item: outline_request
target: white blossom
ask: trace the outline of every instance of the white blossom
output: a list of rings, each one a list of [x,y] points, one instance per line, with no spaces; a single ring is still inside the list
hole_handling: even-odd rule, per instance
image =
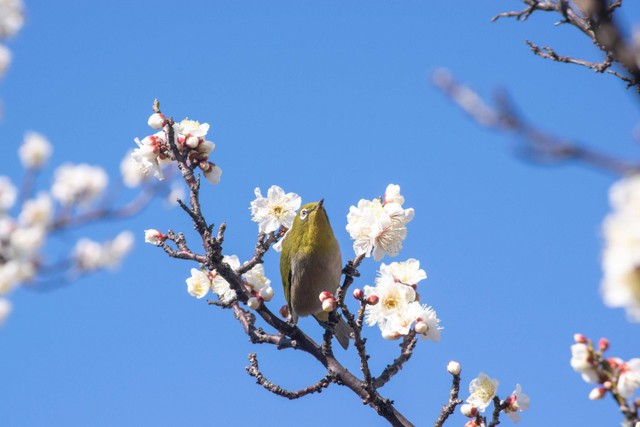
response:
[[[259,232],[269,233],[278,230],[281,225],[287,228],[291,228],[297,211],[300,207],[301,203],[301,197],[294,193],[285,193],[283,189],[276,185],[272,185],[269,189],[266,198],[262,196],[260,189],[256,188],[254,192],[256,196],[255,200],[251,202],[252,221],[259,223]]]
[[[504,410],[507,415],[511,420],[512,422],[516,423],[520,421],[520,412],[524,411],[529,409],[530,403],[530,399],[528,395],[522,393],[520,384],[517,384],[514,392],[505,400],[508,402],[508,406]]]
[[[269,287],[271,280],[265,277],[263,264],[256,264],[254,267],[243,275],[244,278],[251,289],[256,292],[259,292],[262,288]]]
[[[449,362],[447,366],[447,370],[450,374],[455,375],[456,375],[460,374],[461,370],[461,366],[459,362],[453,360]]]
[[[398,203],[401,207],[404,203],[404,197],[400,193],[400,186],[395,184],[389,184],[386,189],[384,195],[384,203]]]
[[[134,150],[129,150],[126,154],[121,161],[120,166],[120,171],[123,183],[130,188],[135,188],[148,179],[148,175],[139,167],[139,162],[132,157]]]
[[[148,243],[155,245],[158,245],[165,240],[166,236],[162,233],[159,231],[155,229],[148,229],[144,231],[145,235],[145,242]]]
[[[0,38],[4,39],[15,35],[22,27],[24,23],[24,6],[22,0],[0,0]]]
[[[604,303],[611,307],[624,307],[630,320],[640,322],[640,175],[625,178],[613,184],[609,192],[612,211],[604,220],[603,227],[604,247],[602,257],[603,276],[601,286]]]
[[[6,176],[0,176],[0,213],[9,210],[14,204],[16,200],[17,196],[17,189],[13,184],[10,178]]]
[[[592,363],[593,357],[592,351],[590,350],[589,346],[583,343],[575,343],[571,347],[572,356],[570,362],[571,367],[577,372],[580,373],[584,381],[588,383],[593,383],[598,382],[599,378],[597,373]]]
[[[218,184],[221,178],[222,173],[222,169],[218,166],[214,164],[211,164],[211,166],[208,170],[204,172],[204,175],[207,180],[210,184],[214,185]]]
[[[122,231],[115,238],[107,242],[103,245],[104,257],[104,266],[113,269],[117,267],[121,264],[123,258],[133,249],[134,241],[134,236],[132,232],[128,231]]]
[[[38,226],[45,227],[49,224],[53,217],[53,202],[49,194],[45,192],[41,192],[33,199],[28,200],[24,202],[18,220],[22,226]]]
[[[188,288],[188,293],[193,296],[199,299],[205,297],[211,287],[211,281],[208,275],[201,271],[195,268],[191,268],[191,277],[187,278],[186,281]]]
[[[632,397],[636,389],[640,388],[640,358],[635,358],[621,364],[619,368],[619,372],[617,386],[617,390],[620,395],[625,398],[629,398]]]
[[[480,411],[483,412],[491,402],[497,391],[499,384],[498,380],[490,378],[485,374],[481,372],[478,377],[471,381],[469,388],[470,396],[466,401],[466,402],[475,407]]]
[[[137,138],[133,139],[138,147],[131,153],[131,157],[136,162],[137,166],[142,173],[147,176],[152,174],[159,180],[163,180],[164,177],[161,166],[161,160],[159,156],[160,150],[160,146],[164,141],[164,132],[159,132],[154,135],[148,136],[141,141]]]
[[[27,132],[25,135],[24,140],[18,151],[19,156],[23,166],[26,168],[36,169],[42,167],[48,160],[52,152],[52,147],[46,137],[36,132]]]
[[[357,206],[351,206],[347,217],[347,224],[346,229],[354,241],[353,248],[356,255],[373,256],[376,261],[381,260],[385,254],[396,256],[402,247],[402,243],[407,234],[406,224],[412,220],[414,215],[414,209],[405,209],[397,202],[383,202],[379,199],[369,200],[361,199]],[[394,196],[394,200],[399,198],[399,187],[398,194]]]
[[[165,120],[165,116],[163,114],[159,113],[153,113],[148,119],[148,124],[151,128],[156,129],[161,129]]]
[[[76,165],[67,163],[58,167],[54,173],[54,182],[51,189],[51,192],[54,198],[64,205],[68,205],[76,203],[88,203],[100,196],[107,186],[108,182],[108,177],[106,173],[102,168],[85,164],[80,164]]]
[[[415,315],[415,329],[418,334],[420,334],[421,338],[430,340],[436,342],[440,342],[442,327],[439,325],[440,321],[434,309],[425,305],[420,306],[418,302],[413,302],[412,305],[420,307],[420,310],[414,309],[418,312]]]
[[[395,320],[403,319],[411,303],[415,301],[416,295],[415,290],[411,287],[400,283],[384,281],[378,281],[375,287],[368,286],[364,286],[365,298],[371,295],[375,295],[380,299],[376,305],[367,305],[365,315],[365,321],[370,326],[378,325],[387,328],[399,326]],[[407,324],[405,335],[409,329]]]
[[[102,268],[104,264],[105,255],[103,245],[100,243],[86,238],[82,238],[77,241],[73,251],[73,256],[77,269],[84,271],[93,271]]]
[[[0,298],[0,326],[2,326],[6,321],[12,310],[12,305],[10,301],[4,298]]]
[[[197,121],[189,120],[190,119],[185,119],[180,122],[174,125],[174,129],[176,133],[186,136],[192,136],[198,138],[202,138],[206,136],[208,132],[210,126],[206,123],[202,123],[202,124]]]
[[[420,269],[420,262],[417,260],[412,258],[402,262],[393,262],[388,265],[382,263],[380,267],[380,280],[389,280],[395,282],[399,282],[406,285],[417,285],[422,280],[427,278],[426,272],[422,269]]]
[[[0,294],[7,294],[14,290],[19,284],[32,278],[35,273],[35,269],[32,263],[24,260],[13,259],[1,265],[0,266]]]
[[[0,43],[0,78],[4,76],[8,69],[11,63],[12,59],[12,54],[10,50],[4,45]]]
[[[229,283],[221,276],[214,271],[214,276],[212,284],[212,289],[218,296],[220,300],[223,304],[227,304],[237,298],[236,292],[231,288]],[[231,255],[229,256],[224,256],[222,261],[228,264],[231,269],[235,270],[240,267],[240,261],[236,255]]]
[[[45,228],[41,226],[35,225],[36,226],[19,227],[14,230],[10,237],[10,245],[13,256],[17,258],[26,257],[30,257],[40,250],[45,241],[46,233]]]

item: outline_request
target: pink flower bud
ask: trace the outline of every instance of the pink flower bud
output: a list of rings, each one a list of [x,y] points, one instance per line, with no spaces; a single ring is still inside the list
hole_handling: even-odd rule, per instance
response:
[[[376,305],[379,301],[379,297],[375,295],[370,295],[367,299],[367,304],[372,305]]]
[[[323,311],[328,312],[330,312],[334,310],[336,306],[336,301],[332,298],[327,298],[322,301],[322,307]]]
[[[364,297],[364,293],[362,289],[358,288],[357,288],[353,290],[353,295],[355,299],[360,300]]]
[[[576,333],[578,334],[574,334],[574,341],[577,343],[585,344],[588,343],[589,340],[582,334]]]
[[[260,301],[258,298],[254,297],[250,297],[247,302],[248,307],[255,310],[256,309],[260,306]]]
[[[458,375],[461,371],[461,366],[459,362],[455,361],[450,361],[447,366],[447,370],[450,374],[454,375]]]
[[[416,323],[414,327],[415,332],[422,335],[427,333],[429,329],[428,325],[424,322],[420,321]]]
[[[155,245],[158,245],[163,242],[167,239],[167,236],[165,235],[159,231],[154,229],[149,229],[145,230],[145,242],[148,243]]]
[[[600,351],[604,352],[604,351],[608,350],[609,346],[609,340],[606,338],[601,338],[598,343],[598,347]]]
[[[286,319],[287,318],[289,317],[289,312],[288,307],[287,305],[283,305],[280,309],[279,312],[282,317]]]
[[[155,113],[150,116],[148,120],[148,124],[151,128],[155,129],[159,129],[163,127],[165,119],[164,115],[160,113]]]
[[[601,385],[607,390],[612,390],[613,388],[613,384],[612,382],[607,380]]]
[[[471,418],[476,417],[478,413],[478,409],[473,406],[469,404],[463,404],[460,408],[461,413],[465,416]]]
[[[323,302],[328,299],[333,299],[333,295],[330,292],[324,291],[319,294],[319,299],[322,303]]]
[[[264,300],[266,301],[270,301],[273,297],[274,295],[274,291],[272,287],[270,286],[266,286],[262,288],[261,288],[259,292],[259,296]]]
[[[186,139],[186,145],[191,148],[195,148],[197,147],[199,143],[199,139],[198,137],[190,136]]]
[[[602,387],[594,387],[589,394],[589,399],[592,400],[598,400],[603,398],[606,394],[606,390]]]

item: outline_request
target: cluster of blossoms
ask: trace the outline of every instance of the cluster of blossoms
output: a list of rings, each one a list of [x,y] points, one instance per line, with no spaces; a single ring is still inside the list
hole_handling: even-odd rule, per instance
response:
[[[209,161],[209,156],[216,146],[213,142],[205,139],[210,128],[209,124],[191,120],[185,119],[178,123],[173,123],[172,128],[174,136],[174,142],[181,155],[185,156],[188,165],[193,169],[199,167],[207,180],[212,184],[217,184],[220,180],[222,172],[220,167]],[[170,145],[169,136],[169,121],[156,107],[156,112],[149,117],[148,124],[152,129],[163,129],[140,140],[135,137],[135,142],[138,147],[131,153],[131,157],[134,161],[139,171],[145,176],[153,175],[160,180],[164,179],[163,169],[169,165],[173,156]],[[131,179],[132,183],[136,180],[135,175]]]
[[[603,224],[604,248],[602,257],[603,277],[601,286],[604,302],[611,307],[625,307],[629,320],[640,322],[640,174],[622,179],[612,186],[609,194],[612,211],[605,219]]]
[[[42,252],[50,233],[64,229],[73,219],[72,215],[76,209],[87,209],[90,204],[101,198],[108,185],[108,177],[103,169],[85,164],[74,164],[66,163],[54,169],[52,185],[48,191],[42,191],[32,194],[31,181],[28,177],[22,187],[20,197],[18,190],[9,177],[0,175],[0,323],[2,323],[11,310],[11,303],[5,298],[20,285],[35,280],[40,270],[45,266]],[[133,238],[130,232],[123,232],[112,240],[102,244],[86,239],[79,239],[71,256],[71,273],[75,274],[107,267],[112,268],[117,266],[125,255],[132,249]],[[18,151],[20,162],[27,172],[27,176],[34,176],[48,161],[53,151],[51,144],[43,135],[33,132],[27,132]],[[19,198],[23,202],[16,207]]]
[[[413,208],[403,209],[404,198],[400,193],[399,185],[390,184],[387,187],[383,198],[377,198],[373,200],[360,199],[357,206],[351,206],[347,218],[347,224],[346,229],[354,241],[353,248],[357,256],[363,255],[367,257],[372,255],[376,261],[380,261],[385,254],[396,256],[402,248],[402,243],[407,234],[406,224],[412,220],[414,216]]]
[[[580,374],[585,382],[598,385],[589,394],[590,399],[594,400],[603,398],[609,392],[619,399],[626,399],[631,398],[640,386],[640,358],[635,358],[625,361],[616,357],[605,358],[603,353],[609,349],[609,343],[607,339],[603,338],[599,340],[597,349],[588,338],[581,334],[576,334],[574,338],[575,342],[571,347],[572,356],[570,362],[573,369]]]
[[[484,411],[493,401],[499,385],[499,381],[490,377],[481,372],[477,377],[470,382],[469,389],[470,395],[460,409],[462,414],[472,419],[465,424],[465,427],[479,427],[477,416]],[[522,392],[520,384],[517,384],[515,390],[504,400],[499,403],[503,410],[514,423],[520,422],[520,412],[528,410],[530,405],[530,398]],[[450,368],[449,373],[455,374]],[[459,373],[459,364],[457,370]],[[453,363],[458,362],[451,362],[449,366]]]
[[[0,40],[4,40],[13,36],[21,29],[24,24],[24,6],[22,0],[0,0]],[[0,44],[0,78],[4,75],[10,64],[12,57],[11,52],[4,44]]]
[[[436,342],[440,340],[440,332],[441,328],[435,311],[430,307],[420,304],[418,295],[416,291],[418,282],[427,278],[425,271],[421,269],[419,261],[412,259],[402,262],[394,262],[389,265],[382,263],[374,286],[364,286],[364,296],[368,298],[365,315],[365,321],[370,326],[378,325],[384,338],[393,340],[408,334],[413,326],[414,331],[422,337]]]
[[[186,280],[188,293],[197,298],[202,298],[208,294],[209,290],[213,290],[218,296],[221,303],[226,304],[232,303],[237,297],[236,293],[225,279],[215,271],[211,272],[204,272],[198,269],[192,268],[190,277]],[[250,308],[255,309],[259,307],[262,301],[270,301],[274,295],[274,291],[270,285],[271,281],[264,274],[264,268],[262,264],[257,264],[250,270],[242,275],[244,285],[252,296],[246,301]],[[236,270],[241,266],[240,261],[236,255],[223,256],[223,262],[227,264],[231,269]]]

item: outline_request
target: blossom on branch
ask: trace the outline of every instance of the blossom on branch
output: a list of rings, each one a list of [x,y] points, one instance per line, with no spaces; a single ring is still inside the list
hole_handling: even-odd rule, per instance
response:
[[[516,388],[514,391],[505,401],[507,405],[504,411],[511,420],[515,423],[520,422],[520,412],[524,411],[529,409],[530,403],[530,399],[528,395],[522,393],[520,384],[516,384]]]
[[[202,271],[192,267],[191,272],[191,277],[187,278],[186,281],[188,289],[188,293],[193,296],[199,299],[204,297],[208,293],[211,288],[212,284],[208,274],[206,274]]]
[[[250,207],[253,221],[259,223],[259,231],[263,233],[271,233],[283,226],[289,229],[292,225],[297,211],[301,205],[301,199],[299,195],[291,192],[286,194],[282,188],[276,185],[272,185],[267,192],[267,198],[263,197],[259,188],[255,188],[254,192],[256,199],[252,201]]]
[[[487,407],[491,402],[497,391],[499,385],[499,381],[488,376],[481,372],[478,377],[472,380],[469,387],[470,397],[465,401],[480,411],[480,412],[484,412]]]
[[[0,213],[8,210],[12,208],[16,200],[17,196],[17,189],[13,184],[10,178],[6,176],[0,176]]]
[[[399,186],[390,183],[385,192],[385,199],[379,199],[369,200],[361,199],[357,206],[351,206],[347,218],[348,223],[346,229],[354,241],[353,246],[354,251],[357,256],[363,255],[367,257],[372,255],[376,261],[381,260],[385,254],[396,256],[402,248],[402,243],[407,234],[406,225],[415,217],[413,208],[404,209],[401,202],[405,200],[401,195]]]
[[[29,132],[25,135],[23,143],[20,147],[18,153],[22,164],[25,168],[32,169],[37,169],[43,166],[48,160],[52,152],[52,147],[48,140],[41,134],[34,132]]]
[[[118,234],[114,239],[101,243],[85,238],[79,240],[74,249],[74,257],[75,266],[78,270],[83,272],[92,271],[107,267],[112,269],[117,267],[125,256],[129,253],[133,246],[133,236],[131,232],[126,231]]]
[[[60,166],[54,171],[54,182],[51,189],[52,196],[63,205],[71,205],[77,203],[87,204],[94,200],[103,193],[108,183],[108,177],[106,173],[102,168],[85,164],[80,164],[76,165],[68,163]]]

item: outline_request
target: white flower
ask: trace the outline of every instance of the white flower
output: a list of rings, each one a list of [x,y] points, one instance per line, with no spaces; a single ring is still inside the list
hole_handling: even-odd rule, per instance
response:
[[[27,132],[25,135],[24,140],[18,151],[21,162],[25,168],[35,169],[39,168],[45,164],[49,158],[52,152],[52,147],[48,140],[41,134],[34,132]]]
[[[466,401],[466,402],[475,407],[480,411],[483,412],[491,402],[497,391],[499,383],[496,379],[493,379],[481,372],[478,377],[471,381],[469,388],[470,396]]]
[[[122,231],[113,239],[105,243],[103,248],[104,254],[104,266],[114,269],[119,266],[125,256],[132,250],[134,243],[134,236],[132,232],[128,231]]]
[[[365,320],[369,326],[377,325],[388,328],[392,326],[397,327],[394,320],[403,318],[409,307],[409,304],[415,301],[416,294],[412,287],[395,282],[379,281],[375,287],[368,286],[364,286],[365,298],[375,294],[380,300],[376,305],[366,305]],[[407,334],[410,325],[405,325]],[[385,325],[393,322],[393,325]]]
[[[12,305],[10,301],[4,298],[0,298],[0,326],[2,326],[6,321],[12,310]]]
[[[620,395],[625,398],[629,398],[632,397],[636,389],[640,388],[640,358],[635,358],[623,363],[622,363],[619,369],[619,373],[617,386],[617,390]]]
[[[423,339],[427,339],[435,342],[439,342],[441,337],[440,331],[442,328],[439,324],[440,322],[434,309],[426,306],[420,306],[418,302],[413,302],[412,305],[421,307],[414,319],[416,323],[415,328],[416,332],[420,334]]]
[[[259,232],[269,233],[278,230],[281,225],[287,228],[291,228],[297,211],[300,207],[301,203],[301,197],[294,193],[285,193],[283,189],[276,185],[272,185],[268,191],[267,198],[263,197],[259,188],[255,188],[256,199],[251,202],[252,221],[259,223]]]
[[[28,280],[36,273],[33,265],[31,262],[13,259],[0,266],[0,294],[7,294],[16,288],[19,284]]]
[[[192,136],[198,138],[202,138],[206,136],[210,127],[209,124],[205,123],[200,124],[198,121],[188,120],[190,119],[185,119],[180,122],[174,125],[174,129],[176,133],[186,136]]]
[[[516,423],[520,421],[520,416],[519,412],[521,412],[529,409],[530,404],[530,400],[529,396],[521,392],[521,387],[519,383],[514,391],[506,400],[508,406],[503,410],[511,420],[512,422]],[[497,389],[497,383],[496,386]]]
[[[164,114],[159,113],[155,113],[149,116],[147,124],[154,129],[162,129],[165,118]]]
[[[263,264],[256,264],[254,267],[243,275],[244,278],[251,289],[256,292],[259,292],[262,288],[269,287],[271,280],[265,277]]]
[[[166,238],[164,234],[159,231],[155,229],[148,229],[144,231],[145,235],[145,242],[148,243],[155,245],[158,245],[163,242]]]
[[[161,132],[145,137],[141,142],[137,137],[133,141],[139,146],[131,153],[131,157],[136,162],[139,169],[145,175],[153,174],[158,180],[163,180],[164,176],[161,167],[161,160],[159,157],[160,145],[163,141],[164,134]]]
[[[139,167],[139,162],[132,157],[134,150],[129,150],[125,155],[122,160],[120,164],[120,171],[123,183],[130,188],[135,188],[148,179],[148,175]]]
[[[400,206],[404,204],[404,197],[400,193],[400,186],[395,184],[389,184],[385,190],[384,199],[384,203],[396,203],[400,205]]]
[[[103,267],[105,256],[103,245],[98,242],[85,238],[83,238],[78,240],[74,248],[73,257],[77,268],[83,271],[92,271]]]
[[[586,344],[582,343],[576,343],[571,346],[572,357],[570,361],[570,365],[576,372],[580,373],[585,382],[590,383],[598,382],[599,378],[592,362],[593,358],[592,352]]]
[[[229,283],[221,276],[215,272],[213,280],[212,287],[213,291],[217,294],[220,300],[223,304],[227,304],[231,302],[237,298],[236,292],[231,288]],[[240,261],[236,255],[232,255],[230,256],[224,256],[222,261],[228,264],[231,269],[235,270],[240,267]]]
[[[46,232],[43,226],[35,226],[19,227],[14,230],[10,237],[10,246],[15,257],[28,257],[33,255],[41,248],[45,240]]]
[[[13,184],[10,178],[6,176],[0,176],[0,213],[9,210],[14,204],[16,200],[17,196],[17,189]]]
[[[204,171],[204,175],[207,180],[210,184],[214,185],[218,184],[221,178],[222,172],[221,168],[215,164],[211,164],[210,168],[205,172]]]
[[[4,45],[0,44],[0,78],[3,77],[11,63],[12,59],[12,54],[10,50]]]
[[[213,141],[203,141],[198,144],[197,149],[198,153],[203,157],[208,157],[215,147],[215,143],[211,142]]]
[[[461,366],[459,362],[453,360],[449,362],[447,366],[447,370],[450,374],[455,375],[456,375],[460,374],[461,370]]]
[[[385,254],[396,256],[402,247],[402,243],[407,234],[406,224],[412,220],[414,215],[413,209],[403,209],[400,204],[393,202],[383,204],[380,199],[368,200],[361,199],[357,207],[351,206],[347,219],[348,223],[346,229],[354,241],[353,248],[356,255],[373,256],[376,261],[381,260]]]
[[[15,35],[22,27],[24,23],[24,6],[22,0],[2,0],[0,3],[0,38],[4,39]]]
[[[54,182],[52,186],[51,192],[54,198],[64,205],[69,205],[79,202],[84,203],[88,203],[100,196],[107,186],[108,182],[108,177],[106,173],[102,168],[85,164],[63,164],[57,168],[54,174]]]
[[[37,226],[46,227],[50,222],[53,216],[53,202],[49,194],[45,192],[40,192],[36,198],[28,200],[24,202],[18,219],[21,225],[26,226]]]
[[[399,282],[406,285],[415,285],[422,280],[427,278],[426,272],[422,269],[420,269],[420,264],[418,260],[414,259],[408,259],[407,261],[401,262],[393,262],[388,265],[382,263],[380,267],[380,280],[389,280],[395,282]]]
[[[603,226],[604,248],[602,258],[603,277],[601,286],[601,290],[605,304],[611,307],[625,307],[629,320],[640,322],[640,174],[632,177],[625,178],[613,184],[610,190],[610,201],[613,211],[604,219]]]
[[[193,296],[199,299],[205,297],[211,287],[211,281],[208,275],[199,270],[195,268],[191,268],[191,277],[187,278],[186,281],[188,288],[188,293]]]

